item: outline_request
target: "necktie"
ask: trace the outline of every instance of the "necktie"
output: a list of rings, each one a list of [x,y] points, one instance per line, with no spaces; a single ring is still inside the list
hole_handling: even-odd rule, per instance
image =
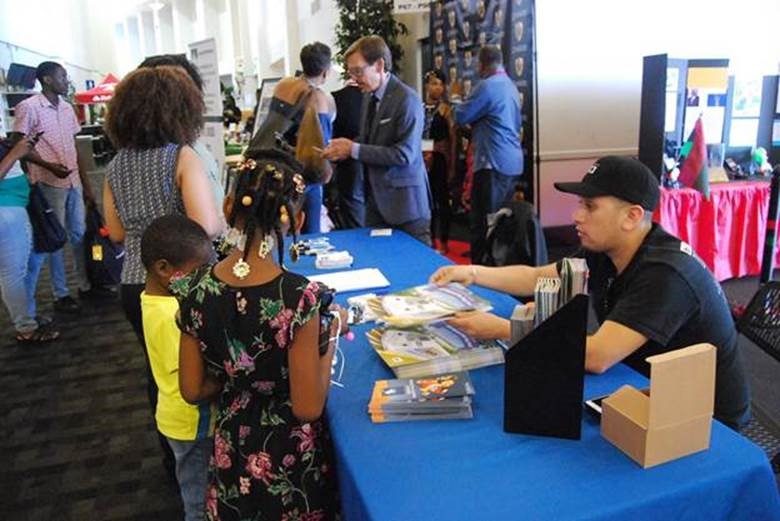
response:
[[[368,108],[366,120],[366,138],[370,137],[373,121],[375,116],[378,99],[372,94],[370,98]]]

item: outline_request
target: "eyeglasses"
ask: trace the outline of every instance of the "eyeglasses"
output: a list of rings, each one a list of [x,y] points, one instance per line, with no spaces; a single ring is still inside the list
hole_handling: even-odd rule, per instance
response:
[[[355,78],[359,78],[364,76],[365,72],[372,64],[367,64],[361,67],[357,67],[349,68],[347,72],[350,77]]]

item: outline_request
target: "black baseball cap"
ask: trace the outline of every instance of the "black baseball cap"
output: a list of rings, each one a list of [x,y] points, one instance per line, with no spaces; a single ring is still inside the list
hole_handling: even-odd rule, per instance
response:
[[[586,197],[613,196],[624,201],[641,206],[648,211],[654,211],[660,196],[659,182],[648,167],[639,161],[631,158],[618,156],[607,156],[597,160],[590,168],[581,182],[564,182],[554,183],[555,188],[560,191]]]

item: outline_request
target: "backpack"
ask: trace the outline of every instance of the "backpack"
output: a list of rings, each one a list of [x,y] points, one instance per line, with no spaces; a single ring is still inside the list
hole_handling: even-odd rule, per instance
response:
[[[27,210],[33,232],[33,248],[36,253],[49,253],[57,251],[63,247],[67,240],[66,233],[58,218],[49,204],[40,188],[37,184],[33,184],[30,188]]]
[[[319,157],[324,145],[324,140],[316,109],[309,103],[315,89],[312,88],[301,94],[293,106],[275,97],[272,99],[268,114],[253,137],[248,147],[248,153],[263,149],[279,149],[293,156],[303,164],[303,175],[307,184],[321,183],[326,161]]]
[[[119,284],[125,253],[124,248],[120,245],[115,244],[108,238],[108,230],[105,226],[102,215],[95,206],[86,206],[86,229],[83,241],[86,259],[86,268],[88,279],[93,287],[110,286]]]
[[[548,259],[546,243],[540,224],[536,216],[534,207],[526,201],[512,201],[507,203],[497,212],[489,216],[485,252],[481,260],[482,264],[488,266],[520,265],[539,266],[548,264]]]
[[[319,156],[325,147],[324,139],[317,112],[313,106],[308,105],[305,109],[297,130],[295,149],[295,158],[304,165],[304,179],[309,183],[316,183],[322,181],[322,174],[324,170],[324,160]]]

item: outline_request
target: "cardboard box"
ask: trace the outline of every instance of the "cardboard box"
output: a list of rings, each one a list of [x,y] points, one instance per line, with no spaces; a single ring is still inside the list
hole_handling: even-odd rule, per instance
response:
[[[647,468],[707,449],[710,443],[710,434],[714,402],[716,359],[716,348],[710,344],[699,344],[647,358],[651,366],[650,390],[640,391],[628,385],[622,387],[603,401],[601,432],[604,437],[643,467]]]

